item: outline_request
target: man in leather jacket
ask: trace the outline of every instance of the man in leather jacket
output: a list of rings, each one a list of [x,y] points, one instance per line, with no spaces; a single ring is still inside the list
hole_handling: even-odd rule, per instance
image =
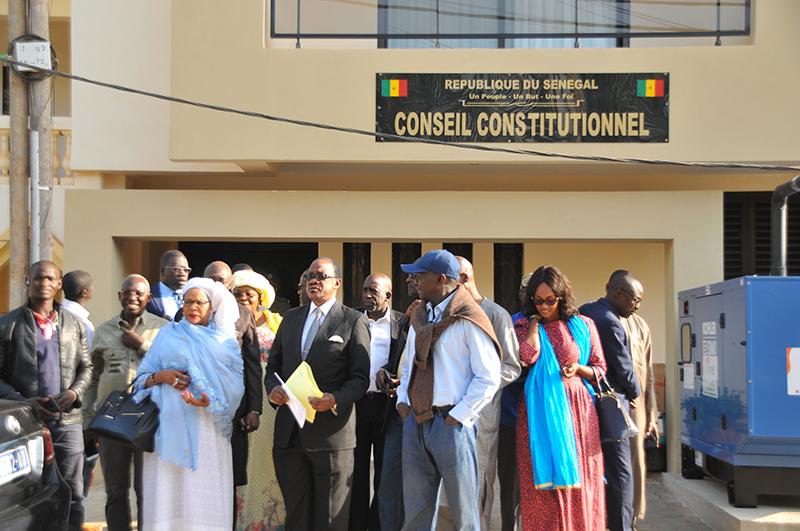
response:
[[[31,266],[27,281],[29,298],[27,304],[0,318],[0,397],[29,402],[35,412],[51,432],[58,468],[72,490],[69,521],[69,530],[80,530],[83,520],[83,500],[82,475],[84,446],[82,430],[82,399],[91,379],[92,369],[85,328],[79,319],[56,303],[54,299],[62,285],[61,270],[51,261],[40,261]]]

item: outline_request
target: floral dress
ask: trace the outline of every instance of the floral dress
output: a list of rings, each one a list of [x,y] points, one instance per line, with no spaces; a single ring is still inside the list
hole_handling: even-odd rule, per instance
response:
[[[252,433],[249,441],[248,464],[248,484],[237,488],[237,529],[249,531],[276,531],[284,529],[286,515],[284,503],[277,481],[272,456],[273,437],[276,411],[268,402],[268,395],[264,393],[263,409],[258,430]],[[266,323],[256,328],[260,348],[262,369],[266,367],[270,350],[276,334]]]
[[[590,531],[602,531],[606,529],[604,475],[603,457],[601,448],[598,419],[594,403],[580,377],[565,378],[561,376],[572,412],[576,437],[581,483],[579,488],[552,490],[536,490],[534,484],[529,437],[527,405],[524,393],[519,402],[516,428],[518,465],[520,490],[520,506],[524,531]],[[580,354],[578,346],[573,339],[565,321],[557,320],[543,324],[546,330],[560,366],[578,362]],[[520,358],[523,363],[532,365],[537,362],[540,352],[526,342],[529,324],[527,319],[523,318],[515,322],[515,331],[520,344]],[[590,330],[591,352],[588,364],[605,372],[606,364],[596,328],[592,320],[581,316]]]

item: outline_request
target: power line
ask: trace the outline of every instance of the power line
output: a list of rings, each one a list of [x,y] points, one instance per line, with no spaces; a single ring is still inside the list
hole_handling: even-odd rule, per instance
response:
[[[727,169],[741,169],[791,172],[800,171],[800,166],[754,164],[726,162],[692,162],[658,159],[650,159],[567,154],[523,148],[515,148],[445,141],[433,139],[401,136],[389,133],[378,133],[361,129],[328,124],[239,109],[156,93],[112,83],[96,80],[65,72],[40,67],[19,62],[0,52],[0,62],[15,66],[32,68],[46,74],[123,92],[190,106],[270,121],[370,137],[377,139],[386,139],[407,142],[441,146],[465,150],[519,155],[531,157],[554,158],[561,158],[569,160],[649,165],[666,165],[684,167]]]

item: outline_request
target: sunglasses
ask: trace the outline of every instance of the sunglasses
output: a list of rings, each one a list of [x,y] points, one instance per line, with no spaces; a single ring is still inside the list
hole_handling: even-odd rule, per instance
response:
[[[535,306],[546,306],[551,307],[556,305],[561,298],[559,297],[549,297],[545,299],[536,297],[532,299]]]
[[[307,281],[313,280],[324,281],[328,279],[333,279],[338,278],[334,276],[330,276],[325,273],[309,273],[305,276]]]
[[[642,300],[641,298],[635,296],[632,292],[625,288],[619,288],[628,295],[631,299],[634,304],[639,304],[643,301]]]

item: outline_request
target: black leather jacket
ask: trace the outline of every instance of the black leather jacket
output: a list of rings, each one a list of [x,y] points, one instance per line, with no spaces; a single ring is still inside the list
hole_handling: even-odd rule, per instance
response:
[[[31,309],[27,305],[16,309],[0,318],[0,397],[15,400],[25,400],[38,395],[38,389],[35,320]],[[77,393],[77,399],[73,404],[72,409],[64,413],[61,420],[62,425],[81,423],[82,399],[91,379],[92,365],[87,342],[86,330],[80,320],[68,311],[64,310],[56,303],[53,308],[58,312],[61,376],[61,392],[69,389]]]

